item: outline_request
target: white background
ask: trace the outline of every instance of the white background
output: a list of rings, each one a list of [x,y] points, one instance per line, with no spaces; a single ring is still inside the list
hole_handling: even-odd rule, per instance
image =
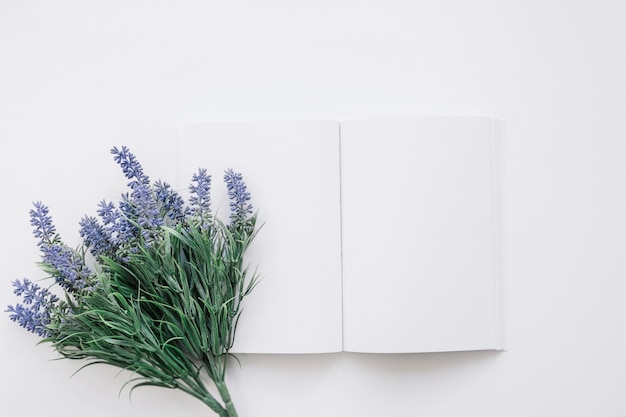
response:
[[[622,1],[484,1],[276,1],[1,1],[0,6],[0,102],[1,176],[0,305],[14,303],[9,281],[26,276],[37,279],[37,252],[27,216],[32,199],[47,202],[65,240],[77,242],[77,222],[84,213],[93,213],[101,197],[115,198],[124,181],[107,151],[112,145],[130,145],[152,178],[172,179],[176,172],[171,151],[181,120],[241,120],[423,115],[492,115],[507,120],[506,167],[506,271],[509,282],[509,351],[400,355],[338,354],[294,356],[242,355],[230,375],[234,399],[242,417],[323,416],[623,416],[626,412],[626,125],[623,120],[626,113],[626,4]],[[80,363],[54,360],[55,353],[6,318],[0,321],[2,368],[0,415],[107,416],[198,416],[211,414],[200,402],[177,392],[153,389],[136,390],[130,405],[125,390],[118,401],[118,390],[128,376],[106,367],[91,367],[72,377]]]

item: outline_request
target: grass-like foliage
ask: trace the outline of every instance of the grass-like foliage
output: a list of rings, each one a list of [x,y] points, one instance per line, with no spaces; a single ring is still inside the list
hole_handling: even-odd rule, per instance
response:
[[[249,202],[250,196],[240,174],[227,170],[224,176],[230,200],[230,215],[227,223],[213,215],[210,206],[211,177],[202,168],[193,176],[188,205],[168,184],[158,181],[152,184],[135,157],[126,147],[112,149],[113,156],[129,180],[130,193],[123,194],[118,205],[104,201],[99,203],[98,218],[86,216],[79,222],[83,244],[76,250],[63,243],[49,215],[48,207],[38,202],[30,213],[35,236],[42,253],[41,268],[59,285],[61,295],[26,279],[13,281],[14,291],[24,302],[7,307],[11,319],[51,344],[64,358],[89,360],[86,365],[104,363],[134,372],[137,376],[128,382],[132,387],[151,386],[179,389],[201,400],[220,416],[233,417],[237,414],[225,382],[226,364],[234,339],[243,299],[254,287],[257,281],[256,272],[249,274],[243,260],[246,249],[256,234],[256,217]]]

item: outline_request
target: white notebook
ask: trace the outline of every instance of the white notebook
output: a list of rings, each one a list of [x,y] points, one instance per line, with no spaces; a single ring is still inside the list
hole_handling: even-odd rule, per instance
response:
[[[328,120],[184,123],[178,150],[179,173],[178,188],[184,191],[197,168],[204,167],[213,175],[212,206],[224,220],[229,214],[223,171],[229,167],[243,174],[262,228],[247,254],[247,262],[258,267],[263,279],[245,301],[232,353],[320,353],[344,351],[389,353],[505,349],[503,277],[500,270],[501,252],[499,204],[500,121],[484,117],[417,117],[413,118],[376,118],[341,121]]]

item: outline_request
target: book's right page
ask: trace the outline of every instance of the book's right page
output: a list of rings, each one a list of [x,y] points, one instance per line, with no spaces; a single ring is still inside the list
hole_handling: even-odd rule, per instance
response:
[[[382,118],[345,121],[341,123],[342,230],[344,350],[358,352],[432,352],[504,348],[502,284],[500,268],[499,187],[499,149],[500,123],[495,119],[479,117],[423,117],[419,118]]]

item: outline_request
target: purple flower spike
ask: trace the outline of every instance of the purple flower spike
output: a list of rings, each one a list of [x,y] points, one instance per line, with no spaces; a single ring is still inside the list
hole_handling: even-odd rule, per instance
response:
[[[131,196],[133,200],[132,203],[133,204],[137,214],[137,221],[140,226],[145,229],[150,229],[154,230],[163,224],[163,220],[160,214],[155,200],[149,187],[145,186],[140,186],[134,190]]]
[[[127,178],[132,180],[127,184],[132,190],[130,197],[122,196],[123,201],[120,204],[120,208],[127,221],[121,221],[116,226],[118,229],[118,238],[121,244],[127,243],[130,239],[139,237],[139,234],[143,237],[146,245],[150,246],[155,238],[159,235],[159,227],[164,224],[158,207],[150,185],[149,177],[144,174],[142,166],[128,148],[124,146],[120,150],[116,147],[112,148],[111,153],[114,154],[114,160],[119,164]],[[137,227],[127,220],[129,219],[135,220],[141,230],[137,235]]]
[[[83,239],[86,246],[90,247],[91,253],[95,256],[101,255],[112,256],[114,252],[114,248],[112,244],[112,240],[110,232],[95,219],[97,218],[86,216],[80,221],[80,235]]]
[[[251,198],[246,185],[243,181],[242,175],[233,171],[232,169],[228,169],[225,173],[224,180],[227,186],[229,198],[230,198],[231,218],[232,222],[241,222],[245,220],[248,214],[252,213],[253,206],[247,202],[251,199]]]
[[[103,199],[99,204],[99,209],[97,212],[104,224],[106,226],[114,224],[117,222],[120,216],[119,211],[117,211],[114,204],[109,202],[108,203]]]
[[[200,219],[202,227],[206,229],[209,227],[211,215],[210,202],[211,176],[207,174],[207,169],[200,169],[192,176],[192,184],[188,187],[191,194],[190,201],[190,214]]]
[[[49,214],[49,208],[41,202],[35,202],[34,205],[35,208],[30,210],[30,223],[34,228],[33,233],[36,238],[39,239],[38,245],[46,244],[50,244],[58,241],[59,239],[56,233],[56,229]]]
[[[177,221],[181,221],[185,219],[186,213],[184,206],[184,201],[180,195],[173,190],[170,185],[159,180],[154,184],[156,199],[161,203],[160,212],[167,215],[171,220]]]
[[[10,319],[16,322],[22,327],[42,337],[46,337],[50,335],[46,326],[50,323],[50,318],[51,310],[59,300],[54,294],[50,293],[48,289],[42,288],[38,285],[33,283],[26,278],[22,281],[17,280],[12,283],[15,288],[14,293],[19,296],[23,296],[23,304],[10,305],[6,311],[10,314]]]
[[[111,148],[111,152],[114,156],[114,159],[120,166],[126,178],[133,180],[128,185],[133,189],[142,183],[144,185],[149,184],[149,177],[143,173],[143,168],[136,158],[129,150],[126,146],[122,146],[121,151],[116,147]]]
[[[51,266],[56,271],[53,275],[59,285],[71,292],[81,290],[87,286],[87,282],[91,272],[85,264],[83,259],[77,252],[62,244],[56,244],[52,245],[42,245],[41,250],[43,254],[43,262]]]

